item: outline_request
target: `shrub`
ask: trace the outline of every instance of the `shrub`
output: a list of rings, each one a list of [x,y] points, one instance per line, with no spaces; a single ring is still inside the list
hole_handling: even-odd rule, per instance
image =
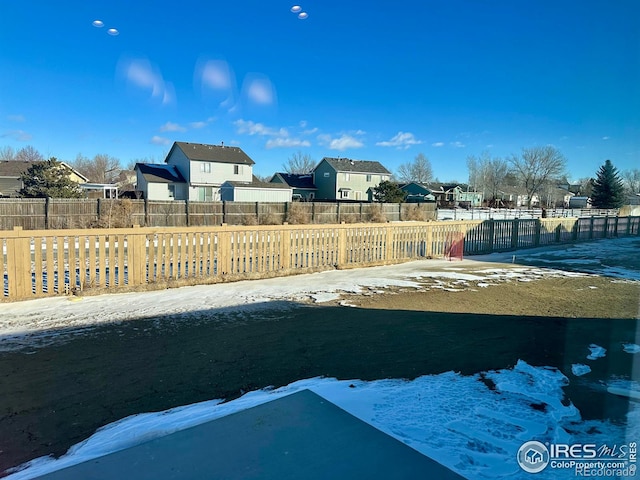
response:
[[[305,209],[303,205],[299,203],[290,203],[286,218],[286,221],[290,224],[306,224],[310,223],[311,219],[309,212]]]

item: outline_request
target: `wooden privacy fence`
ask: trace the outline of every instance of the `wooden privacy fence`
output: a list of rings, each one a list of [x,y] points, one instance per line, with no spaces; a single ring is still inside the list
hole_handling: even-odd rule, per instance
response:
[[[640,217],[583,218],[433,222],[412,222],[377,224],[239,226],[101,229],[28,231],[18,227],[11,231],[0,232],[0,269],[3,273],[3,302],[93,290],[97,292],[161,288],[190,284],[203,284],[245,278],[258,278],[319,270],[388,264],[422,258],[441,258],[450,252],[450,239],[464,237],[464,253],[469,255],[627,235],[639,235]]]
[[[404,204],[307,202],[284,202],[280,203],[238,202],[157,201],[122,199],[35,199],[0,199],[0,230],[10,230],[17,226],[30,230],[92,228],[118,228],[136,225],[154,227],[214,226],[225,223],[229,225],[270,225],[287,223],[316,223],[320,224],[355,223],[373,221],[436,220],[437,212],[434,203]]]

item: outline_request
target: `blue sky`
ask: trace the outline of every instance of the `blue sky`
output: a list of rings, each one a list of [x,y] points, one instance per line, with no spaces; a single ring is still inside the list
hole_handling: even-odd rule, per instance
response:
[[[0,146],[33,146],[44,154],[67,160],[104,153],[120,158],[123,163],[144,158],[162,161],[173,140],[241,146],[256,162],[255,172],[264,176],[276,172],[298,150],[318,160],[327,155],[379,161],[392,171],[422,152],[430,159],[439,180],[467,180],[466,157],[487,151],[495,157],[519,153],[523,147],[553,144],[567,157],[570,179],[593,175],[607,158],[620,170],[640,167],[640,2],[633,0],[574,1],[552,0],[425,0],[361,2],[338,0],[199,2],[184,0],[176,4],[113,1],[67,2],[0,0]]]

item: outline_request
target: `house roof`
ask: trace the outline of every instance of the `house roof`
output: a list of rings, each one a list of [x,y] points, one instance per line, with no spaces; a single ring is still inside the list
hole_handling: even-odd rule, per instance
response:
[[[310,174],[293,174],[282,172],[278,172],[273,176],[280,176],[283,181],[289,186],[294,188],[305,189],[316,189],[313,179],[313,175],[309,173]]]
[[[428,194],[429,192],[430,194],[433,189],[424,184],[416,182],[411,182],[407,183],[401,183],[397,185],[403,190],[407,190],[413,186],[417,187],[417,189],[421,190]]]
[[[392,175],[383,165],[376,161],[356,160],[345,158],[338,158],[324,157],[322,161],[326,161],[330,165],[338,172],[374,173],[381,174]]]
[[[45,162],[43,161],[30,161],[8,160],[0,160],[0,177],[18,178],[29,169],[32,165]],[[88,178],[83,175],[66,163],[61,161],[57,161],[63,166],[86,182],[88,182]]]
[[[135,168],[140,171],[147,182],[162,183],[185,183],[185,180],[175,166],[171,165],[136,163]]]
[[[255,163],[243,150],[238,147],[231,146],[213,145],[184,142],[175,142],[166,158],[168,159],[175,148],[179,148],[189,160],[196,161],[207,161],[221,163],[237,164],[254,165]]]

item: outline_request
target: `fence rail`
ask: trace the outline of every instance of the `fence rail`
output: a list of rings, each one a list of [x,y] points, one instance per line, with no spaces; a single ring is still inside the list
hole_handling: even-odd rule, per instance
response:
[[[472,255],[619,236],[640,235],[640,217],[591,217],[585,218],[495,220],[479,221],[411,222],[368,224],[237,226],[153,228],[141,227],[114,229],[27,230],[17,227],[10,231],[0,231],[0,269],[3,273],[3,292],[0,301],[13,301],[92,290],[96,292],[162,288],[177,285],[210,283],[243,278],[256,278],[336,268],[348,268],[395,263],[420,258],[440,258],[451,254],[452,241],[464,237],[464,254]]]

